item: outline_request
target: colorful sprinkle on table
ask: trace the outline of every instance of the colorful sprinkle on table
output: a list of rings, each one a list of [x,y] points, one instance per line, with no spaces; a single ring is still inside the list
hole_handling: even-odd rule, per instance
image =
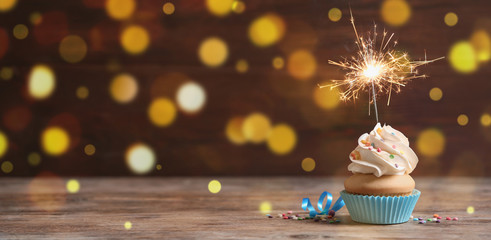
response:
[[[451,220],[453,218],[449,217],[446,217],[446,220]]]
[[[389,157],[392,159],[394,159],[394,155],[390,154]]]

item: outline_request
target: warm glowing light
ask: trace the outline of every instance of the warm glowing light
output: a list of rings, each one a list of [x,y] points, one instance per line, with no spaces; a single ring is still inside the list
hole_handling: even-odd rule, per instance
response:
[[[14,37],[20,40],[25,39],[28,35],[29,31],[26,25],[22,24],[17,24],[13,29],[13,33]]]
[[[483,113],[480,119],[480,121],[482,126],[487,127],[491,126],[491,115],[487,113]]]
[[[221,39],[217,37],[209,37],[201,42],[200,47],[199,45],[198,55],[200,59],[203,64],[209,67],[216,67],[220,66],[227,60],[228,56],[228,47],[226,43]]]
[[[61,155],[67,151],[70,145],[70,137],[68,133],[64,129],[60,127],[49,127],[43,131],[41,138],[41,142],[43,149],[47,154],[55,156]]]
[[[31,13],[29,18],[31,23],[31,24],[35,25],[39,25],[42,21],[42,14],[39,12],[35,12]]]
[[[38,166],[41,162],[42,159],[41,158],[40,154],[39,154],[35,152],[28,154],[28,161],[29,165],[34,166]]]
[[[17,0],[0,0],[0,12],[6,12],[10,10],[15,7],[15,6],[17,2]]]
[[[211,181],[210,181],[208,185],[208,189],[211,193],[215,194],[219,192],[220,192],[221,188],[221,183],[217,180],[213,180]]]
[[[162,170],[162,165],[161,164],[157,164],[156,167],[156,168],[158,171]]]
[[[421,155],[428,157],[436,157],[442,154],[444,150],[445,146],[445,137],[441,131],[437,129],[431,128],[420,132],[416,142],[417,148]]]
[[[264,15],[257,18],[250,24],[249,29],[249,37],[253,44],[260,47],[266,47],[271,45],[277,42],[283,38],[285,31],[285,24],[282,18],[276,14],[270,13]]]
[[[476,60],[476,54],[472,46],[469,42],[465,41],[461,41],[454,44],[451,48],[449,54],[449,60],[452,67],[458,72],[466,74],[471,73],[477,70],[478,65]]]
[[[84,151],[86,155],[91,156],[95,154],[96,150],[95,146],[92,144],[88,144],[84,147]]]
[[[273,59],[272,64],[275,69],[282,69],[284,66],[284,60],[283,58],[278,56]]]
[[[175,106],[174,103],[170,100],[166,98],[158,98],[154,100],[153,100],[149,107],[147,112],[150,120],[153,124],[159,127],[165,127],[171,125],[174,121],[177,115],[177,111]]]
[[[243,1],[235,0],[232,5],[232,9],[235,13],[239,14],[244,12],[246,7],[245,8],[245,3]]]
[[[452,12],[450,12],[446,14],[444,18],[444,21],[446,25],[451,27],[456,25],[458,22],[458,16],[454,13]]]
[[[3,173],[7,174],[13,171],[14,167],[12,163],[9,161],[4,161],[1,165],[1,169]]]
[[[8,149],[8,139],[6,135],[2,132],[0,130],[0,158],[4,156],[6,153]]]
[[[317,63],[315,58],[309,51],[305,50],[298,50],[289,55],[288,64],[287,68],[290,75],[299,80],[307,80],[311,78],[315,74],[317,67]]]
[[[430,90],[429,95],[431,99],[431,100],[436,101],[442,100],[441,99],[443,95],[443,93],[441,89],[437,87],[435,87]]]
[[[247,140],[244,135],[242,130],[242,126],[244,121],[244,118],[240,117],[234,117],[229,120],[226,126],[225,133],[229,141],[237,145],[239,145],[244,144]]]
[[[138,143],[129,147],[126,152],[126,163],[128,167],[133,173],[141,175],[149,173],[154,168],[156,161],[156,157],[154,151],[147,145],[142,143]]]
[[[460,126],[464,126],[468,124],[469,120],[467,115],[464,114],[460,114],[457,118],[457,122]]]
[[[311,158],[306,158],[302,160],[301,165],[302,169],[307,172],[310,172],[314,170],[316,165],[315,160]]]
[[[271,129],[271,123],[268,117],[261,113],[256,112],[251,114],[246,117],[242,125],[242,132],[245,138],[249,141],[256,144],[260,143],[264,141],[269,137]]]
[[[178,105],[179,109],[187,113],[193,114],[199,112],[203,107],[206,102],[206,92],[202,86],[195,82],[187,82],[179,87],[176,96],[176,101]]]
[[[394,26],[401,26],[405,24],[409,19],[411,15],[411,9],[408,3],[404,0],[385,0],[382,4],[381,11],[382,19],[388,24]]]
[[[270,202],[266,201],[262,202],[261,203],[259,206],[259,209],[262,214],[267,214],[271,213],[272,209],[272,204]]]
[[[223,17],[229,14],[232,9],[233,4],[235,0],[206,0],[206,6],[209,12],[216,16],[221,17]]]
[[[48,172],[44,172],[39,175],[33,178],[30,182],[27,189],[28,196],[27,196],[30,201],[35,209],[49,212],[53,212],[58,210],[63,207],[66,201],[66,195],[64,194],[66,191],[66,185],[65,181],[53,174]]]
[[[268,137],[267,142],[268,147],[270,151],[278,155],[284,155],[290,153],[295,147],[297,140],[296,134],[293,128],[286,124],[278,124],[272,128]]]
[[[132,223],[130,221],[126,221],[124,224],[124,228],[127,230],[130,230],[132,227]]]
[[[13,76],[13,69],[10,67],[2,67],[0,70],[0,78],[4,79],[5,80],[10,80]]]
[[[105,8],[108,15],[110,17],[117,20],[121,20],[129,18],[133,13],[136,7],[136,4],[134,0],[106,0]]]
[[[163,11],[166,15],[170,15],[174,13],[175,11],[175,7],[173,3],[169,2],[168,2],[164,4],[162,9]]]
[[[87,87],[83,86],[79,86],[76,91],[76,96],[80,99],[86,99],[89,95],[89,89]]]
[[[66,61],[70,63],[75,63],[79,62],[86,56],[87,50],[87,45],[84,40],[80,37],[75,35],[69,35],[62,40],[59,46],[59,52],[61,57]]]
[[[235,66],[236,70],[240,73],[244,73],[248,71],[249,66],[247,61],[243,59],[239,59],[241,60],[238,60]]]
[[[140,54],[146,51],[150,43],[150,37],[146,29],[140,26],[136,25],[130,25],[124,29],[121,35],[120,42],[124,50],[128,53],[134,55]]]
[[[491,38],[487,32],[486,30],[476,30],[472,35],[470,39],[470,42],[473,47],[475,52],[477,56],[477,60],[480,62],[486,62],[490,60],[491,58]]]
[[[338,8],[333,8],[331,9],[330,9],[328,13],[328,17],[331,21],[336,22],[340,20],[342,16],[342,13],[340,9]]]
[[[74,179],[69,179],[66,184],[66,188],[68,192],[74,194],[72,193],[77,193],[80,189],[80,184],[78,180]]]
[[[340,93],[338,89],[339,88],[327,89],[320,89],[322,88],[315,87],[314,89],[313,98],[316,105],[324,109],[329,110],[335,109],[339,104],[340,100],[339,97]]]
[[[55,76],[53,71],[48,66],[44,65],[35,65],[31,70],[28,79],[28,91],[30,95],[34,98],[39,100],[47,98],[51,95],[55,88]]]
[[[472,214],[476,211],[475,210],[473,206],[468,206],[466,211],[467,211],[468,214]]]
[[[113,99],[117,102],[123,104],[130,102],[135,98],[138,92],[138,84],[135,78],[128,74],[120,74],[114,77],[110,85],[110,93]]]

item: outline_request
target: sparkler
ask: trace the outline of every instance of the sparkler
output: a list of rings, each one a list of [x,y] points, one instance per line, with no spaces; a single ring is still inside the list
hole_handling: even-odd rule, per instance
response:
[[[353,27],[356,38],[355,42],[359,50],[356,55],[339,62],[328,60],[329,64],[336,65],[347,71],[343,80],[333,80],[332,84],[320,86],[320,88],[329,87],[331,89],[342,86],[347,86],[346,90],[340,93],[340,98],[346,101],[352,99],[357,99],[360,91],[366,91],[371,94],[374,105],[377,123],[378,121],[378,114],[376,98],[378,94],[388,94],[387,106],[389,105],[392,91],[400,92],[402,87],[409,81],[414,79],[428,77],[425,75],[418,75],[416,68],[422,65],[424,65],[444,58],[442,57],[427,61],[425,52],[425,60],[417,61],[411,61],[406,53],[400,53],[393,49],[397,45],[397,41],[392,41],[394,33],[388,35],[387,31],[383,31],[382,39],[379,45],[377,43],[377,34],[376,25],[374,25],[373,34],[368,33],[366,38],[360,37],[357,31],[352,13],[350,8],[350,20]]]

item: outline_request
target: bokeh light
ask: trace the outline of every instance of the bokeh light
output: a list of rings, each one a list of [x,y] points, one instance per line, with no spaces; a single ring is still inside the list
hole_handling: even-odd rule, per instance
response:
[[[131,102],[137,95],[138,91],[138,83],[136,79],[132,75],[126,74],[119,74],[112,79],[109,90],[112,97],[116,102],[123,104]]]
[[[25,39],[28,35],[29,31],[26,25],[22,24],[17,24],[13,29],[13,34],[15,38],[20,40]]]
[[[177,111],[175,106],[174,103],[170,100],[166,98],[158,98],[153,100],[148,109],[148,116],[151,122],[155,125],[159,127],[165,127],[171,125],[174,121],[177,115]]]
[[[131,25],[126,27],[121,34],[120,43],[124,50],[128,53],[134,55],[140,54],[146,51],[146,50],[150,44],[150,38],[149,34],[146,29],[141,26],[137,25]]]
[[[245,138],[249,141],[256,144],[264,142],[269,137],[271,129],[271,123],[268,117],[262,113],[256,112],[247,116],[244,121],[242,125],[242,132]]]
[[[56,211],[63,207],[66,202],[66,186],[65,182],[59,177],[49,172],[43,172],[31,180],[27,189],[30,202],[36,207],[43,211],[52,212]]]
[[[27,158],[27,161],[30,166],[38,166],[41,162],[42,159],[40,154],[36,152],[33,152],[29,154]]]
[[[466,210],[468,214],[473,214],[475,211],[474,207],[472,206],[468,206]]]
[[[259,209],[262,214],[267,214],[271,213],[272,209],[272,205],[271,203],[267,201],[264,201],[260,203],[259,208]]]
[[[239,14],[244,12],[246,7],[244,2],[239,0],[234,0],[233,4],[232,5],[232,9],[235,13]]]
[[[342,16],[342,12],[341,11],[339,8],[331,8],[328,13],[328,17],[331,21],[336,22],[340,20]]]
[[[284,21],[279,15],[273,13],[269,13],[255,19],[249,26],[249,37],[253,44],[260,47],[266,47],[271,45],[277,42],[282,39],[285,33],[285,29],[286,29]]]
[[[382,19],[388,24],[394,26],[401,26],[403,25],[410,19],[411,15],[411,8],[409,4],[404,0],[385,0],[382,4],[381,11]]]
[[[290,126],[286,124],[276,124],[271,130],[267,140],[267,144],[270,151],[278,155],[283,155],[287,154],[292,151],[295,147],[297,141],[297,137],[294,129]]]
[[[434,128],[430,128],[424,130],[420,132],[417,138],[416,143],[417,148],[421,155],[428,157],[436,157],[442,154],[445,148],[445,142],[446,142],[444,134],[439,130]]]
[[[72,193],[77,193],[80,189],[80,184],[78,180],[74,179],[69,179],[66,184],[66,188],[68,192],[74,194]]]
[[[3,173],[8,174],[12,172],[14,168],[13,164],[9,161],[3,161],[1,165],[1,169]]]
[[[304,158],[301,163],[301,166],[304,171],[309,172],[313,171],[315,168],[316,164],[314,159],[310,158]]]
[[[42,21],[42,14],[39,12],[34,12],[30,14],[29,19],[32,25],[39,25]]]
[[[175,12],[175,8],[174,4],[170,2],[166,2],[163,6],[162,9],[164,13],[164,14],[169,15],[173,14]]]
[[[225,133],[229,141],[237,145],[241,145],[245,143],[246,143],[247,140],[244,135],[242,130],[242,126],[244,121],[244,117],[232,117],[228,122],[226,126]]]
[[[17,0],[0,0],[0,12],[6,12],[10,10],[15,7],[15,6],[17,2]]]
[[[208,185],[208,189],[211,193],[215,194],[221,191],[221,183],[217,180],[211,180]]]
[[[110,17],[117,20],[123,20],[129,18],[133,13],[136,7],[136,2],[133,0],[106,0],[105,8],[108,15]]]
[[[59,46],[59,52],[61,57],[67,62],[72,63],[76,63],[81,61],[86,56],[87,50],[87,45],[85,41],[80,37],[75,35],[69,35],[69,36],[64,37]]]
[[[328,88],[324,88],[314,87],[313,99],[317,106],[324,109],[329,110],[335,109],[339,104],[340,100],[339,95],[340,97],[340,93],[337,87],[332,89]]]
[[[67,151],[70,145],[70,137],[66,130],[60,127],[52,126],[54,127],[49,127],[45,129],[42,133],[41,138],[41,143],[42,147],[46,154],[57,156],[61,155]]]
[[[449,54],[449,60],[453,68],[458,72],[466,74],[474,72],[477,68],[478,65],[476,60],[476,55],[474,49],[470,43],[466,41],[460,41],[451,46]]]
[[[130,221],[126,221],[124,224],[124,228],[127,230],[130,230],[132,227],[132,223]]]
[[[244,73],[248,71],[249,66],[247,61],[243,59],[239,59],[241,60],[238,60],[235,66],[235,69],[240,73]]]
[[[231,12],[234,1],[235,0],[206,0],[206,6],[209,12],[216,16],[221,17],[223,17],[227,15]]]
[[[457,122],[460,126],[464,126],[468,124],[469,120],[467,115],[464,114],[460,114],[457,118]]]
[[[28,91],[31,97],[40,100],[44,99],[50,96],[54,90],[56,85],[55,80],[55,75],[51,68],[45,65],[35,65],[31,70],[28,79]]]
[[[282,69],[284,66],[284,59],[281,57],[278,56],[273,59],[272,64],[275,69]]]
[[[209,37],[202,41],[199,47],[198,51],[198,55],[200,59],[203,64],[209,67],[217,67],[222,65],[227,60],[228,56],[228,47],[226,43],[220,38],[216,37]]]
[[[96,150],[95,146],[92,144],[87,144],[84,148],[84,153],[89,156],[91,156],[95,154]]]
[[[12,68],[10,67],[2,67],[0,70],[0,78],[4,79],[5,80],[9,80],[13,77],[13,73],[14,73]]]
[[[195,82],[187,82],[179,87],[176,95],[176,99],[179,109],[187,113],[193,114],[198,112],[202,109],[206,102],[206,93],[203,87],[199,84]]]
[[[445,15],[444,20],[444,21],[446,25],[451,27],[455,26],[458,22],[458,16],[453,12],[449,12]]]
[[[470,42],[474,49],[477,57],[478,62],[486,62],[490,60],[491,58],[491,38],[486,30],[478,30],[474,31],[470,39]]]
[[[126,157],[126,163],[129,169],[134,173],[140,175],[146,174],[153,170],[155,166],[156,160],[156,156],[154,152],[148,145],[141,143],[137,143],[132,145],[127,149],[125,157]]]
[[[315,58],[310,51],[305,50],[301,49],[295,51],[289,55],[287,68],[291,76],[299,80],[308,80],[315,74],[317,67],[317,63]]]
[[[482,115],[480,119],[480,122],[482,126],[487,127],[491,126],[491,115],[487,113],[486,113],[482,114]]]
[[[156,167],[156,168],[158,171],[162,170],[162,165],[161,164],[157,164]]]
[[[76,90],[76,94],[77,98],[82,99],[82,100],[87,98],[89,95],[89,89],[87,87],[83,86],[79,86]]]
[[[438,101],[442,99],[443,93],[441,89],[437,87],[435,87],[430,90],[429,95],[430,99],[434,101]]]
[[[0,158],[4,156],[6,154],[8,147],[8,139],[6,135],[1,130],[0,132]]]

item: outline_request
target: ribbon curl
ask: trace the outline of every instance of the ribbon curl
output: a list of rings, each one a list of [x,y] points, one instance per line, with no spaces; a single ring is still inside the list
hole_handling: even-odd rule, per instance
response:
[[[317,204],[317,208],[318,208],[320,212],[318,213],[315,209],[311,203],[309,198],[303,198],[302,203],[302,209],[305,210],[309,209],[309,213],[310,217],[314,217],[317,215],[325,215],[329,213],[329,215],[334,215],[335,212],[342,208],[345,204],[341,196],[340,196],[334,204],[330,210],[329,208],[333,199],[332,194],[326,191],[324,191],[320,196],[318,201]],[[327,197],[326,204],[323,206],[324,199],[326,199]]]

